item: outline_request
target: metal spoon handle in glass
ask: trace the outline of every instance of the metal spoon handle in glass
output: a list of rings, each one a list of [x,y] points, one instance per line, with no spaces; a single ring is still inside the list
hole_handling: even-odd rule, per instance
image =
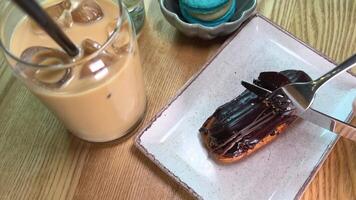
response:
[[[78,55],[79,54],[79,50],[76,46],[62,30],[42,8],[35,0],[11,0],[15,3],[23,10],[35,21],[36,21],[39,26],[55,41],[69,56],[74,57]]]

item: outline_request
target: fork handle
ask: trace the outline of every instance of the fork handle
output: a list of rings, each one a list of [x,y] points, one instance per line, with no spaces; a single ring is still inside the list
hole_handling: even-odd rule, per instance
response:
[[[318,90],[321,86],[330,80],[335,77],[339,74],[351,68],[356,66],[356,54],[353,55],[344,61],[339,65],[319,78],[315,80],[314,81],[314,85],[313,89],[314,91]]]

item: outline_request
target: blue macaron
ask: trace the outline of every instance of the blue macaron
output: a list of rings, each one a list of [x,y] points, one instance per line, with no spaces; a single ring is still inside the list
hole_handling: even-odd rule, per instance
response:
[[[181,13],[183,17],[187,22],[192,23],[196,23],[211,27],[216,26],[222,23],[229,21],[234,14],[236,10],[236,0],[179,0],[179,4]]]

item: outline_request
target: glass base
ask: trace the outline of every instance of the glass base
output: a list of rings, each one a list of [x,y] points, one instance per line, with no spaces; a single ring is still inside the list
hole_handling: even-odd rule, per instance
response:
[[[70,133],[74,136],[80,139],[88,142],[99,143],[105,143],[112,142],[120,140],[124,140],[130,137],[131,137],[134,132],[142,123],[147,111],[147,99],[146,101],[143,113],[141,115],[131,128],[130,128],[122,134],[119,135],[111,138],[107,138],[102,140],[98,140],[97,138],[88,138],[82,137],[74,133],[69,130]]]

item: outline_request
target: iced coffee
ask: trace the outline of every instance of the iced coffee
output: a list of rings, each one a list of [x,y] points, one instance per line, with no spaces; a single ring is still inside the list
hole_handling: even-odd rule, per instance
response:
[[[77,136],[88,141],[101,142],[113,140],[121,137],[133,129],[141,120],[145,111],[146,99],[139,55],[134,33],[130,20],[118,1],[104,0],[61,0],[41,2],[46,11],[57,23],[68,36],[80,49],[80,55],[74,58],[67,55],[36,23],[26,16],[19,21],[13,31],[9,45],[9,51],[15,59],[11,64],[15,72],[27,85],[30,89],[64,124],[68,130]]]

